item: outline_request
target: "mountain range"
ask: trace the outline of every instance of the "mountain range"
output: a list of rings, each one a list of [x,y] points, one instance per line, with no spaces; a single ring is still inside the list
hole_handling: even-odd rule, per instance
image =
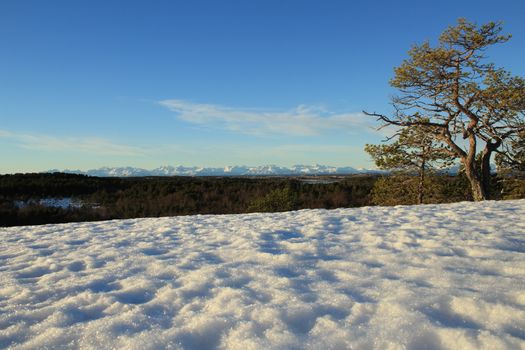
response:
[[[61,172],[79,174],[102,177],[130,177],[153,176],[273,176],[328,175],[342,175],[368,173],[378,173],[382,171],[359,168],[361,169],[357,169],[352,167],[339,167],[314,164],[316,165],[295,165],[291,167],[283,167],[274,165],[252,166],[233,166],[219,167],[175,166],[162,166],[151,170],[133,167],[103,167],[86,171],[76,170],[61,170],[55,169],[47,171],[49,172]]]

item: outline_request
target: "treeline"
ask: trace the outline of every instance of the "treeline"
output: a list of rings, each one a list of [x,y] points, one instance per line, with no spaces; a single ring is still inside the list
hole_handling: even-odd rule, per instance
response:
[[[252,212],[271,212],[303,209],[353,207],[372,205],[418,204],[418,176],[406,174],[396,174],[387,176],[367,175],[358,175],[335,179],[327,177],[316,183],[293,177],[234,178],[230,177],[151,177],[129,178],[102,178],[60,173],[48,174],[21,174],[0,176],[0,226],[28,225],[100,220],[202,214],[232,214]],[[464,175],[453,176],[433,174],[425,178],[425,194],[424,203],[447,203],[473,199],[468,181]],[[493,199],[508,199],[525,198],[525,178],[508,174],[504,176],[492,176]],[[83,205],[64,208],[54,207],[39,201],[51,198],[70,198],[80,201]]]
[[[314,184],[306,183],[296,178],[242,178],[220,177],[152,177],[130,178],[102,178],[71,174],[56,173],[52,174],[20,174],[0,176],[0,225],[4,226],[131,218],[168,216],[198,214],[219,214],[242,213],[253,211],[272,211],[271,206],[265,207],[258,206],[257,202],[273,192],[285,189],[293,196],[293,205],[280,209],[287,210],[310,208],[328,208],[361,206],[370,204],[369,194],[376,180],[376,176],[361,176],[347,177],[337,182],[326,184]],[[81,201],[83,206],[66,208],[52,207],[38,202],[46,198],[73,198]]]

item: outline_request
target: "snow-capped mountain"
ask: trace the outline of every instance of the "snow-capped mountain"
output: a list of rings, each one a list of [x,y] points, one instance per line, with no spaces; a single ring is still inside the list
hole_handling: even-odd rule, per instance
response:
[[[377,173],[380,171],[365,169],[358,169],[351,167],[339,167],[314,164],[316,165],[295,165],[289,168],[275,165],[251,166],[227,166],[222,168],[207,167],[163,166],[150,170],[141,168],[129,167],[104,167],[85,171],[77,170],[65,170],[61,172],[80,174],[103,177],[130,177],[153,176],[268,176],[319,175],[341,175],[365,173]],[[54,169],[47,172],[56,172],[61,170]]]

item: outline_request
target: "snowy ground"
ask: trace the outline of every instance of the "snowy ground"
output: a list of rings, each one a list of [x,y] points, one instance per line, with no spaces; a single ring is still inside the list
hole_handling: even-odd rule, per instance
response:
[[[0,348],[27,349],[37,348],[134,349],[164,348],[187,349],[439,349],[525,349],[525,203],[518,201],[327,210],[308,210],[289,213],[159,218],[0,229]]]

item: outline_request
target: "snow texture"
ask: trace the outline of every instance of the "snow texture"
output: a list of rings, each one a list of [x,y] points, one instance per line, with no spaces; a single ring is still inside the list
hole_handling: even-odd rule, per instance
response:
[[[0,348],[25,349],[43,348],[120,349],[469,349],[525,349],[525,200],[516,201],[324,210],[306,210],[284,213],[139,219],[0,229]]]

